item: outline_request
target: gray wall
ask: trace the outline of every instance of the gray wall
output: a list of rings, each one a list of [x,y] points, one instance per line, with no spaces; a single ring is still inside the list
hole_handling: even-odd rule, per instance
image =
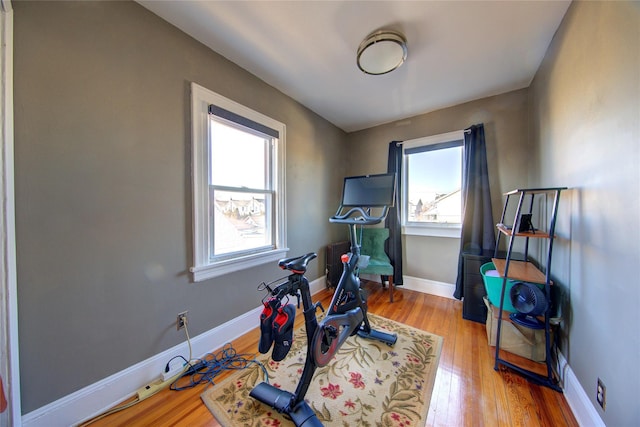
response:
[[[317,251],[320,258],[311,265],[310,280],[324,275],[324,244],[343,239],[347,230],[327,223],[338,204],[346,163],[339,153],[346,134],[305,108],[133,2],[18,2],[14,3],[15,83],[15,165],[19,324],[22,408],[27,413],[183,342],[184,333],[175,329],[176,314],[189,309],[191,335],[197,335],[259,306],[262,295],[255,290],[258,282],[283,276],[275,265],[268,265],[194,284],[187,273],[192,264],[189,83],[193,81],[280,121],[287,125],[287,224],[290,255]],[[241,157],[228,160],[241,163]]]
[[[608,425],[639,425],[637,404],[640,380],[637,367],[640,356],[637,309],[640,304],[638,229],[640,184],[639,167],[639,40],[638,3],[573,3],[531,88],[479,100],[348,135],[132,2],[50,3],[16,2],[14,40],[16,192],[22,409],[26,413],[182,342],[184,336],[174,330],[175,314],[188,308],[194,336],[258,306],[257,282],[280,274],[270,265],[200,283],[191,283],[186,272],[191,263],[191,184],[190,180],[189,81],[194,81],[287,124],[288,236],[292,254],[316,249],[322,259],[322,245],[345,237],[345,231],[327,223],[337,204],[343,175],[386,171],[387,142],[443,133],[484,122],[496,220],[499,214],[504,191],[528,185],[566,185],[572,188],[562,197],[553,269],[554,278],[567,297],[563,307],[562,351],[590,399],[595,396],[596,377],[602,377],[608,389],[607,412],[599,412]],[[452,283],[455,279],[457,240],[409,236],[405,241],[405,275]],[[312,279],[323,275],[321,258],[310,273]],[[33,369],[44,360],[56,369]],[[350,157],[341,157],[346,141]]]
[[[574,2],[569,9],[531,86],[532,140],[538,162],[532,184],[542,186],[566,185],[570,187],[560,202],[557,244],[554,249],[552,270],[556,283],[568,297],[564,305],[562,351],[583,388],[608,426],[640,426],[638,399],[640,392],[640,339],[638,313],[640,305],[640,277],[637,270],[640,263],[640,204],[640,2]],[[607,389],[607,407],[604,413],[595,401],[597,377],[602,379]]]
[[[530,155],[528,129],[527,88],[486,98],[349,134],[348,138],[351,173],[386,173],[389,142],[395,140],[407,140],[464,129],[474,124],[484,123],[494,219],[499,220],[503,202],[502,193],[528,184],[530,163],[528,159]],[[452,284],[456,282],[458,258],[460,243],[458,238],[450,238],[415,236],[403,236],[403,275]]]

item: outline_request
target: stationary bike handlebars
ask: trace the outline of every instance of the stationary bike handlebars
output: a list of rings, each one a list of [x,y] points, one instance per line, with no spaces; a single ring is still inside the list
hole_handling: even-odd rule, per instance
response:
[[[376,216],[371,215],[370,208],[354,207],[343,213],[345,208],[341,204],[334,216],[329,218],[330,223],[350,224],[357,225],[370,225],[377,224],[386,218],[388,211],[388,206],[384,206],[380,215]]]

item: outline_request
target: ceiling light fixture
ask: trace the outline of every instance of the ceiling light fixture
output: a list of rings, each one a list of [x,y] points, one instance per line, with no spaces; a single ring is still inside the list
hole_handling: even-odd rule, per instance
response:
[[[360,44],[357,54],[357,63],[359,68],[365,73],[373,75],[379,75],[388,73],[396,69],[402,65],[407,57],[407,50],[406,39],[401,33],[389,30],[380,30],[371,34]]]

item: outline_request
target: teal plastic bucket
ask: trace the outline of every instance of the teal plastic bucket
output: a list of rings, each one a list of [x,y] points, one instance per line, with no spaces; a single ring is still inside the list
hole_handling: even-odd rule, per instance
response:
[[[480,269],[488,298],[490,303],[497,308],[499,308],[500,302],[500,296],[502,288],[503,279],[498,273],[493,262],[489,262],[482,265]],[[511,312],[518,312],[511,303],[510,294],[511,289],[517,281],[511,279],[507,279],[506,290],[505,288],[503,310]],[[540,289],[544,289],[544,284],[536,284]]]
[[[500,296],[503,283],[503,279],[498,273],[492,261],[481,265],[480,271],[482,275],[485,288],[489,301],[492,305],[498,308],[500,304]],[[510,300],[510,291],[512,287],[516,282],[508,278],[504,298],[503,310],[511,312],[516,312]]]

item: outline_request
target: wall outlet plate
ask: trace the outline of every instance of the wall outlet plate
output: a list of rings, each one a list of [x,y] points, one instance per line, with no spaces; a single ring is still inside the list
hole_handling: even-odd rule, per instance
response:
[[[181,330],[182,329],[186,326],[187,320],[188,311],[184,311],[180,313],[177,316],[176,324],[177,330]]]
[[[602,408],[604,411],[606,408],[606,388],[604,384],[600,378],[598,378],[597,381],[596,399],[598,403]]]

